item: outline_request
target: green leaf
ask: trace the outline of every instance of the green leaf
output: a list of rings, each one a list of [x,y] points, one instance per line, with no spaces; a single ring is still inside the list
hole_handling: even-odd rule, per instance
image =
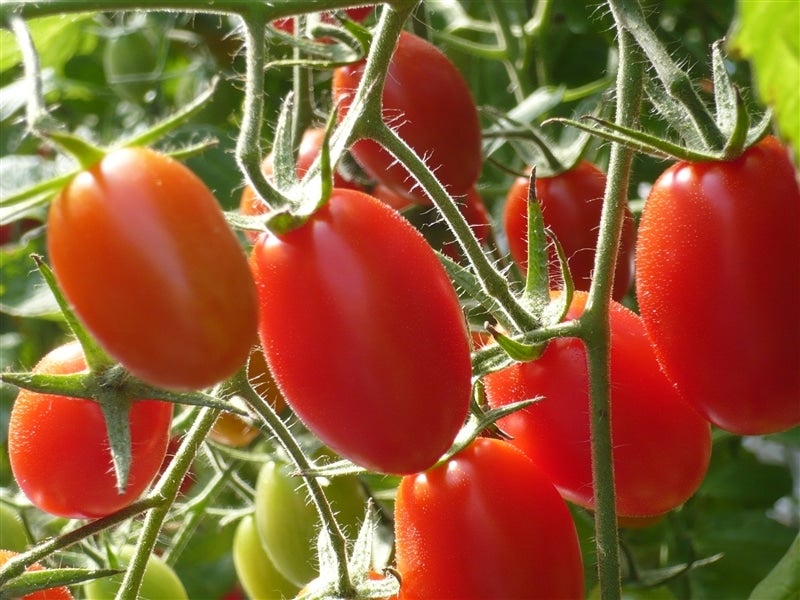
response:
[[[737,4],[738,13],[730,48],[751,61],[754,69],[757,89],[762,101],[774,108],[775,119],[782,135],[796,150],[800,148],[800,96],[797,92],[800,87],[800,2],[793,0],[766,2],[739,0]],[[800,162],[800,155],[795,151],[795,160]]]
[[[0,312],[17,317],[27,317],[57,319],[62,319],[63,317],[55,298],[44,282],[41,276],[36,272],[30,257],[32,253],[42,252],[42,238],[30,240],[27,245],[4,248],[0,253]]]
[[[750,596],[750,600],[791,600],[800,597],[800,532],[785,555],[775,566],[768,576],[755,587]]]

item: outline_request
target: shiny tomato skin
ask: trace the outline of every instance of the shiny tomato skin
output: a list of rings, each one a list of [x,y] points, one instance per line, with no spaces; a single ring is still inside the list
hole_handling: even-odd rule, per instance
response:
[[[372,197],[353,190],[334,190],[329,202],[302,226],[283,235],[264,234],[255,245],[250,261],[260,296],[260,336],[268,365],[290,408],[321,440],[342,456],[372,470],[400,474],[419,471],[432,465],[450,445],[467,415],[471,384],[470,346],[466,326],[455,290],[437,258],[422,236],[399,213]]]
[[[129,415],[133,456],[127,489],[122,495],[117,492],[104,418],[99,404],[91,400],[65,397],[21,390],[13,406],[9,424],[8,447],[12,471],[21,490],[39,509],[54,515],[70,518],[99,518],[121,509],[136,500],[157,474],[166,454],[173,404],[152,400],[134,400]],[[70,342],[51,351],[34,368],[34,373],[57,374],[79,373],[87,368],[78,342]]]
[[[699,487],[707,471],[711,449],[710,427],[704,418],[687,402],[682,399],[660,370],[640,319],[636,314],[616,302],[612,302],[609,315],[611,331],[610,353],[611,415],[618,514],[623,517],[648,517],[666,513],[686,501]],[[491,407],[503,406],[511,402],[541,396],[543,400],[499,420],[499,427],[513,437],[512,444],[521,449],[546,473],[567,500],[590,509],[594,508],[591,464],[588,375],[585,348],[576,337],[550,341],[540,358],[530,362],[518,363],[484,377],[487,399]],[[586,293],[577,292],[566,318],[578,317],[585,307]]]
[[[67,587],[63,586],[60,587],[45,589],[27,594],[20,599],[22,600],[73,600],[73,596]],[[0,549],[0,566],[2,566],[9,560],[19,553],[12,551],[4,549]],[[38,564],[33,564],[25,570],[30,571],[37,571],[44,570],[42,566]]]
[[[208,387],[228,377],[243,365],[256,336],[257,318],[256,294],[243,250],[228,225],[216,199],[199,178],[177,161],[146,148],[123,148],[107,154],[99,163],[77,175],[54,200],[48,215],[48,250],[59,285],[84,324],[105,350],[134,375],[151,384],[174,390],[188,390]]]
[[[716,426],[739,435],[769,434],[800,425],[800,312],[795,308],[800,305],[800,195],[796,174],[784,146],[770,136],[731,162],[677,163],[665,171],[654,184],[643,209],[637,253],[637,294],[644,323],[663,369],[687,400],[691,401]]]
[[[399,485],[395,507],[397,569],[401,576],[400,600],[439,598],[478,599],[583,599],[584,579],[581,554],[575,527],[566,505],[550,482],[524,454],[504,441],[479,438],[447,462],[424,473],[404,477]]]
[[[541,206],[544,222],[551,229],[563,247],[576,289],[588,290],[591,282],[606,179],[606,174],[588,161],[581,161],[576,167],[552,177],[540,177],[536,179],[536,194]],[[513,259],[523,271],[527,269],[527,205],[529,182],[527,177],[518,177],[509,189],[504,207],[503,218],[504,228]],[[633,265],[635,241],[633,216],[626,208],[612,294],[615,299],[621,299],[630,287],[633,279]],[[550,262],[550,279],[555,288],[560,282],[560,268],[555,251],[551,248],[549,252]]]
[[[404,31],[400,36],[390,64],[382,97],[384,118],[436,174],[442,184],[454,196],[463,195],[478,179],[482,165],[480,124],[476,107],[465,79],[445,54],[423,39]],[[373,140],[360,140],[351,147],[351,154],[371,177],[421,205],[432,203],[417,185],[406,169]],[[333,95],[342,119],[347,112],[362,76],[364,61],[335,69],[333,79]]]

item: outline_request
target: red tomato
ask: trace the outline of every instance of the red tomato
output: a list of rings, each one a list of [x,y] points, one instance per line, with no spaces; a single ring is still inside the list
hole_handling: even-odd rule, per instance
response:
[[[60,587],[42,590],[28,594],[22,597],[21,600],[73,600],[73,596],[67,587]],[[4,565],[7,561],[18,554],[18,553],[3,549],[0,549],[0,566]],[[34,564],[27,568],[27,571],[38,571],[44,568],[38,564]]]
[[[800,306],[800,194],[795,172],[784,147],[770,136],[731,162],[678,163],[669,168],[655,183],[643,210],[637,253],[637,291],[642,317],[664,371],[680,392],[718,427],[740,435],[768,434],[800,425],[800,314],[796,307]]]
[[[401,35],[389,66],[382,97],[384,118],[434,172],[448,191],[454,196],[463,195],[474,185],[480,174],[482,160],[480,124],[476,108],[466,81],[451,61],[438,49],[423,39],[404,31]],[[361,139],[351,147],[352,155],[370,176],[417,203],[430,204],[430,200],[418,187],[406,169],[374,141]],[[339,107],[339,117],[343,118],[351,105],[355,91],[363,74],[363,62],[336,68],[333,78],[333,100]]]
[[[296,164],[296,175],[300,180],[305,175],[320,151],[324,140],[325,130],[321,128],[310,128],[304,132],[298,152]],[[256,216],[264,214],[268,211],[267,205],[258,197],[250,186],[246,186],[243,191],[240,202],[240,212],[245,215]],[[335,188],[356,189],[361,189],[357,183],[349,180],[337,170],[333,174],[333,184]],[[267,178],[271,179],[274,167],[274,158],[271,152],[263,160],[261,166],[262,171]],[[253,243],[258,236],[257,232],[250,231],[244,235]]]
[[[172,403],[149,400],[132,401],[129,416],[133,458],[127,488],[122,495],[117,491],[105,423],[99,403],[89,400],[37,393],[22,389],[14,403],[9,423],[8,448],[12,471],[19,486],[33,504],[48,513],[69,518],[99,518],[131,504],[147,487],[158,472],[166,454],[172,411]],[[34,367],[34,373],[65,374],[82,372],[86,366],[80,345],[75,341],[54,349]]]
[[[104,348],[127,369],[147,383],[181,391],[208,387],[228,377],[243,365],[254,341],[257,322],[256,295],[245,257],[214,196],[197,176],[175,160],[145,148],[125,148],[111,152],[91,168],[78,174],[52,203],[48,221],[48,249],[59,284],[83,323]]]
[[[536,193],[541,206],[545,224],[550,227],[563,247],[576,289],[588,290],[591,282],[606,179],[605,174],[588,161],[582,161],[574,168],[553,177],[536,179]],[[514,182],[507,195],[504,210],[503,221],[512,257],[522,270],[527,270],[527,204],[529,188],[529,178],[519,177]],[[616,299],[623,298],[632,283],[635,234],[632,214],[627,209],[616,268],[612,295]],[[550,259],[550,280],[555,288],[561,283],[560,268],[555,250],[551,248],[549,253]]]
[[[550,482],[523,453],[502,440],[479,438],[449,461],[425,473],[404,477],[398,487],[395,514],[397,568],[401,575],[400,600],[441,598],[476,599],[582,599],[584,591],[582,560],[575,527],[566,505]]]
[[[698,488],[706,473],[711,453],[710,427],[703,417],[674,390],[659,368],[640,317],[614,301],[610,310],[611,343],[610,348],[612,430],[618,514],[625,517],[645,517],[665,513],[685,502]],[[499,427],[513,437],[512,443],[526,453],[550,478],[567,500],[591,509],[594,505],[591,463],[588,374],[583,343],[575,337],[551,340],[538,360],[513,365],[485,377],[486,396],[491,407],[503,406],[512,402],[542,396],[543,400],[498,421]],[[566,318],[577,318],[585,307],[586,293],[576,294]]]
[[[260,336],[269,367],[289,406],[322,441],[343,456],[371,470],[401,474],[429,468],[451,444],[467,414],[471,384],[470,345],[462,311],[451,281],[424,238],[397,212],[368,195],[350,190],[334,190],[329,202],[301,227],[282,235],[264,234],[255,245],[250,261],[260,296]]]

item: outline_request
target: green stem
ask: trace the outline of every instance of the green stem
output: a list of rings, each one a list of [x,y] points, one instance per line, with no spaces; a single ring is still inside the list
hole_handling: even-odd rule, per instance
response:
[[[317,478],[311,474],[313,466],[283,421],[268,402],[252,389],[245,375],[242,375],[238,390],[244,395],[245,399],[266,425],[273,436],[286,452],[299,471],[320,518],[323,528],[326,532],[337,563],[338,581],[337,598],[351,598],[355,590],[351,581],[348,566],[347,540],[337,522],[331,506],[327,499]]]
[[[717,125],[693,85],[690,76],[680,69],[648,24],[638,0],[609,0],[608,4],[614,17],[618,29],[624,29],[633,36],[655,69],[668,94],[681,102],[699,135],[709,149],[720,150],[725,147],[726,138]]]
[[[511,331],[525,331],[536,328],[540,325],[535,317],[531,315],[512,292],[503,274],[499,272],[484,253],[472,230],[453,199],[434,175],[421,159],[391,128],[381,122],[381,126],[372,128],[369,135],[404,165],[431,199],[450,228],[478,278],[484,291],[496,300],[504,312],[494,315],[498,322]]]
[[[522,69],[524,62],[524,58],[527,53],[527,42],[526,38],[515,35],[507,12],[505,0],[488,0],[487,4],[491,11],[497,26],[496,31],[499,46],[504,52],[503,63],[506,69],[517,102],[521,102],[531,91],[531,83],[526,73]]]
[[[31,88],[26,105],[26,121],[29,131],[35,131],[39,122],[47,116],[47,112],[44,97],[39,57],[29,30],[24,20],[18,14],[11,14],[8,20],[8,24],[16,39],[22,56],[22,61],[25,72],[25,77]]]
[[[601,596],[603,600],[617,600],[620,596],[620,566],[614,482],[613,447],[611,432],[610,378],[609,365],[610,330],[608,313],[610,305],[614,271],[625,212],[633,152],[619,144],[614,144],[611,151],[609,173],[600,225],[600,234],[594,268],[595,277],[590,288],[585,312],[580,318],[587,350],[590,381],[592,466],[595,498],[595,528]],[[620,60],[617,83],[616,124],[632,128],[638,120],[643,92],[642,57],[631,35],[621,26],[618,30]]]
[[[9,580],[23,573],[26,568],[57,551],[76,543],[127,520],[141,513],[154,508],[163,501],[158,498],[149,497],[138,501],[111,515],[90,522],[72,531],[54,538],[49,538],[38,543],[24,552],[8,560],[4,565],[0,566],[0,588]]]
[[[525,25],[523,29],[524,36],[529,40],[525,47],[526,51],[522,58],[521,69],[523,73],[530,72],[532,62],[535,67],[536,83],[539,88],[548,84],[547,62],[545,58],[548,53],[548,47],[544,36],[549,25],[553,2],[549,0],[538,0],[535,7],[535,11],[531,19]]]
[[[159,500],[158,504],[147,514],[141,529],[133,558],[127,569],[117,596],[117,600],[133,600],[137,598],[147,561],[152,552],[165,519],[177,496],[180,486],[194,459],[198,449],[205,439],[220,412],[216,409],[202,408],[197,411],[197,418],[185,436],[177,453],[155,487],[147,497]]]

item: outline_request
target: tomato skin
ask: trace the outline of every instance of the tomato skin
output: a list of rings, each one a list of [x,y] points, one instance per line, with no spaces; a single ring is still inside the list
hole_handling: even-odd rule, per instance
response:
[[[389,66],[382,97],[385,119],[418,155],[423,158],[445,188],[454,196],[463,195],[479,178],[482,162],[480,125],[477,110],[466,81],[452,62],[437,48],[421,38],[404,31],[401,35]],[[360,140],[351,147],[351,154],[370,176],[417,203],[429,205],[431,201],[419,188],[406,169],[373,140]],[[333,78],[333,98],[339,109],[339,118],[345,118],[364,70],[363,62],[336,68]]]
[[[99,404],[90,400],[64,397],[21,390],[13,406],[9,424],[8,448],[12,471],[19,486],[32,503],[44,511],[54,515],[70,518],[99,518],[127,506],[141,494],[158,472],[166,454],[172,411],[172,403],[149,400],[135,400],[129,414],[133,456],[127,489],[122,495],[118,493],[109,450],[104,418]],[[86,364],[78,342],[72,342],[55,349],[43,358],[34,369],[35,373],[66,374],[84,371]]]
[[[621,517],[649,517],[668,512],[683,503],[696,491],[706,474],[711,452],[710,427],[704,418],[687,402],[682,399],[660,370],[639,317],[618,303],[612,302],[609,315],[611,331],[610,360],[612,428],[617,510]],[[487,399],[491,407],[502,406],[514,401],[543,396],[543,400],[499,420],[498,426],[513,437],[512,444],[524,451],[549,477],[567,500],[590,509],[594,508],[591,462],[588,377],[585,348],[577,338],[563,338],[549,342],[541,357],[535,361],[515,364],[484,378]],[[575,318],[584,310],[587,294],[578,292],[566,318]]]
[[[99,163],[77,175],[51,204],[48,220],[48,250],[59,285],[84,324],[101,345],[130,372],[148,383],[173,390],[188,390],[208,387],[226,378],[243,365],[254,341],[257,321],[256,295],[244,253],[210,190],[189,169],[172,159],[145,148],[124,148],[109,153]]]
[[[67,587],[60,587],[41,590],[23,596],[20,600],[73,600],[73,596]],[[2,566],[9,560],[19,553],[4,549],[0,549],[0,566]],[[33,564],[25,570],[30,571],[38,571],[44,568],[38,564]]]
[[[536,177],[536,194],[541,206],[545,224],[550,227],[563,247],[576,289],[588,291],[594,266],[594,260],[606,181],[606,174],[588,161],[581,161],[576,167],[552,177]],[[506,197],[503,216],[504,227],[513,259],[523,271],[527,269],[527,204],[529,181],[527,177],[519,177],[513,183]],[[635,240],[633,216],[626,207],[612,294],[613,298],[620,299],[624,296],[632,283]],[[555,288],[560,282],[560,268],[554,248],[549,248],[550,280]]]
[[[771,434],[800,424],[800,312],[791,307],[800,306],[800,195],[795,172],[784,146],[770,136],[731,162],[677,163],[665,171],[653,186],[643,210],[637,253],[637,291],[642,317],[663,369],[687,400],[692,401],[714,425],[739,435]]]
[[[268,233],[258,239],[250,259],[260,298],[260,336],[269,367],[290,408],[324,443],[343,456],[371,470],[399,474],[416,472],[429,467],[447,450],[467,416],[471,385],[470,347],[467,329],[455,290],[441,264],[422,236],[400,214],[369,195],[350,190],[334,190],[329,202],[303,226],[280,236]]]
[[[404,477],[399,485],[395,509],[397,570],[402,574],[400,600],[436,598],[484,599],[583,598],[584,578],[578,538],[567,506],[549,481],[523,453],[501,440],[479,438],[449,461],[425,473]]]

